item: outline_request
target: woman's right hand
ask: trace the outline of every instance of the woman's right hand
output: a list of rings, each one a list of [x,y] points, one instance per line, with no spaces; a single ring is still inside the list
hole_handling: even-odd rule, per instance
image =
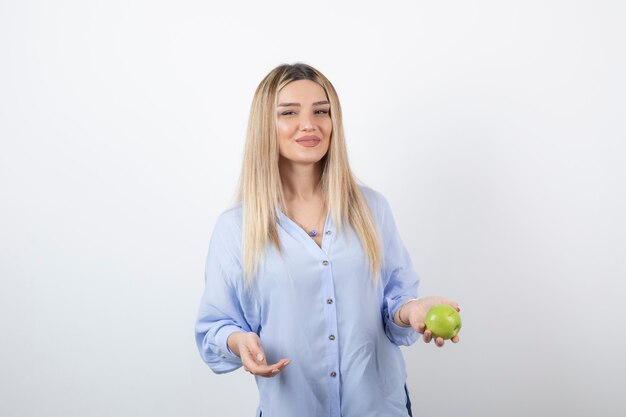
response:
[[[241,358],[244,370],[254,375],[265,377],[273,377],[277,375],[290,363],[290,359],[280,359],[277,363],[270,365],[267,364],[266,357],[259,338],[257,334],[253,332],[234,332],[228,337],[227,342],[229,349]]]

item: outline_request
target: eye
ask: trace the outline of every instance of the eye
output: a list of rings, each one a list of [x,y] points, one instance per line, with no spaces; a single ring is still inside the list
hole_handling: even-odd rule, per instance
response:
[[[289,110],[288,110],[281,112],[281,115],[284,116],[288,116],[296,114],[295,111]]]
[[[317,115],[328,115],[330,113],[329,109],[318,109],[317,111],[316,109],[314,113]]]

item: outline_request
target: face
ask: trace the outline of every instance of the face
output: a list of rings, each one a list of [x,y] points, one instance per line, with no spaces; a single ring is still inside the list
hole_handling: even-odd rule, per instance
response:
[[[278,93],[277,114],[277,132],[279,149],[281,160],[299,164],[314,164],[320,161],[328,151],[332,129],[332,121],[330,115],[330,105],[324,90],[320,85],[313,81],[307,80],[298,80],[288,84]]]

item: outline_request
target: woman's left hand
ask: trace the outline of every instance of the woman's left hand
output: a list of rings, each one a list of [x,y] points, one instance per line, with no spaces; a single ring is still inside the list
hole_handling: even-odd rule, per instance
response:
[[[430,296],[407,302],[398,311],[398,315],[401,321],[408,323],[418,332],[423,335],[424,342],[429,343],[433,338],[432,332],[426,328],[425,322],[425,316],[431,307],[438,304],[448,304],[455,308],[457,312],[460,311],[459,304],[444,297],[434,296]],[[440,337],[434,338],[436,346],[441,347],[445,344],[444,339]],[[458,343],[460,339],[458,335],[449,340],[453,343]]]

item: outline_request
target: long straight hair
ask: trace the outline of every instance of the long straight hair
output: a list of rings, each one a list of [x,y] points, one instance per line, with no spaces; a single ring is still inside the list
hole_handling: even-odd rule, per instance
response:
[[[382,258],[380,239],[372,214],[351,170],[349,164],[344,135],[340,103],[335,89],[331,83],[321,72],[306,64],[298,63],[291,65],[284,64],[275,68],[261,81],[254,94],[249,117],[244,155],[237,200],[243,203],[243,268],[246,281],[251,283],[270,243],[281,251],[277,227],[278,214],[285,206],[284,197],[279,169],[279,151],[277,135],[277,101],[279,93],[288,83],[299,80],[308,80],[316,82],[325,90],[330,106],[332,130],[328,152],[321,160],[322,168],[320,187],[326,199],[332,219],[340,232],[347,225],[352,226],[359,238],[369,262],[374,280],[378,279]]]

